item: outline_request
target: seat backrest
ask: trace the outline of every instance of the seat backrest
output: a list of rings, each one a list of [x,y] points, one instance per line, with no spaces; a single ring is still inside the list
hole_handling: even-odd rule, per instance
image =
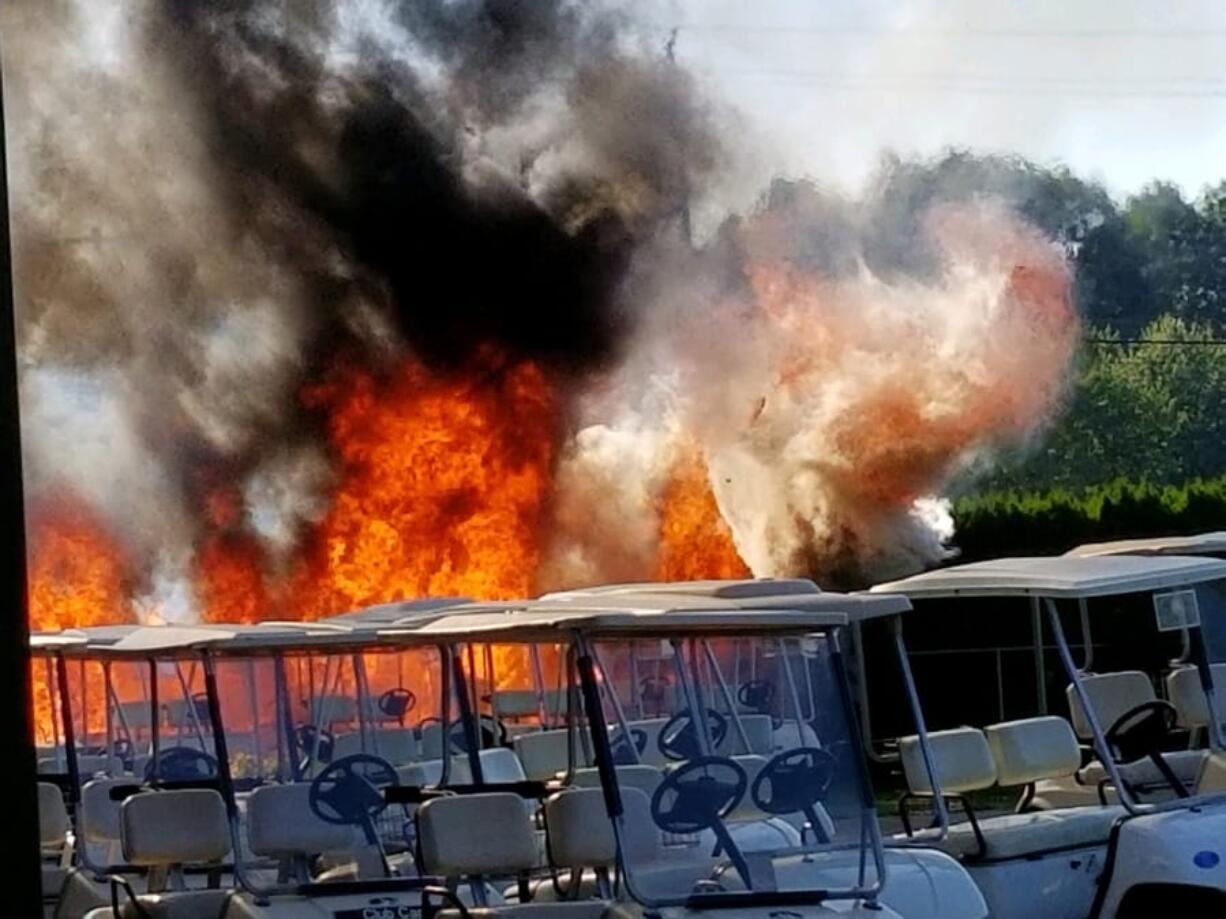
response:
[[[508,875],[530,870],[537,861],[536,834],[521,797],[503,792],[435,798],[422,804],[416,812],[418,839],[423,873],[451,878],[476,875]]]
[[[525,771],[519,759],[513,750],[503,747],[496,747],[479,751],[479,755],[484,781],[491,783],[508,783],[524,781],[526,777]]]
[[[220,861],[230,850],[229,826],[224,802],[216,791],[205,789],[186,789],[169,791],[142,792],[127,798],[120,807],[120,835],[125,860],[134,866],[165,866]]]
[[[365,734],[365,753],[377,755],[396,765],[409,763],[419,759],[419,745],[415,732],[410,728],[391,727],[368,729]],[[337,735],[334,741],[333,759],[363,752],[363,737],[361,732],[354,731]]]
[[[398,767],[396,771],[402,784],[413,787],[437,786],[442,778],[443,761],[439,759],[428,759]],[[448,784],[472,784],[471,770],[466,756],[456,756],[452,759]]]
[[[1065,719],[1055,716],[1047,716],[1012,721],[989,726],[984,731],[996,768],[998,785],[1007,786],[1025,785],[1045,779],[1061,778],[1074,775],[1081,765],[1081,752],[1073,729]]]
[[[550,857],[555,866],[561,868],[608,867],[616,863],[616,843],[612,825],[607,813],[603,791],[598,788],[572,788],[555,794],[545,801],[544,811]]]
[[[773,742],[773,728],[770,716],[761,714],[740,714],[739,719],[749,745],[747,750],[730,717],[727,731],[722,741],[716,748],[716,754],[723,756],[749,754],[771,754]]]
[[[79,810],[79,831],[87,842],[102,844],[117,842],[120,838],[120,811],[122,802],[111,799],[111,789],[120,786],[131,786],[135,780],[130,777],[100,778],[89,781],[82,788]]]
[[[501,690],[491,694],[491,703],[496,717],[525,717],[538,714],[541,698],[535,690]]]
[[[1156,696],[1148,676],[1140,671],[1121,671],[1111,673],[1082,675],[1081,681],[1100,726],[1105,732],[1123,714],[1136,706],[1155,700]],[[1092,730],[1074,686],[1070,683],[1066,690],[1072,725],[1079,739],[1088,739],[1092,737]]]
[[[959,794],[991,787],[996,781],[996,765],[984,733],[976,728],[964,727],[930,733],[928,737],[935,772],[942,791],[947,794]],[[933,792],[917,735],[900,738],[899,747],[901,760],[909,788],[913,794],[928,795]]]
[[[545,803],[545,819],[548,835],[550,856],[554,865],[560,868],[591,868],[612,866],[616,861],[616,843],[612,824],[608,816],[602,790],[598,788],[572,788],[551,796]],[[641,864],[649,863],[658,858],[662,847],[662,835],[652,819],[649,796],[639,789],[623,786],[621,796],[623,815],[621,822],[623,850],[628,861]]]
[[[663,771],[658,767],[647,764],[633,764],[615,767],[618,784],[621,790],[636,789],[642,792],[650,799],[663,781]],[[601,784],[598,768],[586,767],[575,771],[572,785],[580,788],[599,788]]]
[[[568,730],[562,729],[536,732],[519,736],[512,741],[514,750],[517,755],[527,778],[534,780],[547,780],[568,768]],[[576,732],[575,743],[576,766],[591,765],[584,757],[583,745]]]
[[[358,721],[358,710],[356,701],[352,697],[342,694],[325,694],[316,698],[314,705],[314,711],[325,727],[332,724],[341,723],[352,723]]]
[[[249,848],[255,855],[273,857],[292,855],[316,855],[326,852],[346,849],[360,843],[355,828],[328,823],[316,816],[309,806],[310,783],[295,784],[261,786],[253,791],[247,800],[247,828]]]
[[[129,729],[134,730],[146,728],[151,726],[150,711],[150,705],[148,701],[139,700],[119,704],[118,709],[117,722],[121,720],[118,715],[122,715],[122,722],[126,724]]]
[[[419,754],[422,759],[429,760],[442,758],[443,752],[443,741],[442,726],[440,722],[430,722],[421,726],[419,730]]]
[[[1165,678],[1166,696],[1178,711],[1178,726],[1189,729],[1207,727],[1210,722],[1209,708],[1197,668],[1189,666],[1175,669]],[[1219,717],[1226,717],[1226,663],[1210,664],[1214,685],[1214,703]]]
[[[70,827],[69,817],[62,793],[57,785],[46,782],[38,782],[38,804],[40,827],[40,841],[43,846],[62,845],[66,840]]]

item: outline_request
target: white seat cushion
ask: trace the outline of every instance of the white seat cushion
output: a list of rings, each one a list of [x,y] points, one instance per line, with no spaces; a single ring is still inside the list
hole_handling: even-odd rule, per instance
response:
[[[635,764],[614,767],[618,784],[624,790],[632,788],[641,791],[650,799],[663,780],[663,772],[659,767],[645,764]],[[601,784],[598,768],[586,767],[575,771],[572,786],[586,788],[599,788]]]
[[[990,787],[996,782],[996,765],[984,733],[976,728],[964,727],[930,733],[928,737],[935,772],[942,791],[946,794],[958,794]],[[932,789],[918,737],[913,735],[899,739],[900,757],[909,788],[915,794],[932,794]]]
[[[37,787],[40,828],[40,841],[42,846],[58,846],[65,843],[70,827],[70,823],[65,803],[59,787],[51,783],[39,782]]]
[[[356,828],[328,823],[316,816],[309,806],[310,786],[307,782],[277,786],[263,786],[253,791],[247,801],[247,828],[249,847],[255,855],[276,857],[287,855],[317,855],[325,852],[344,849],[359,843]]]
[[[505,717],[523,717],[536,715],[540,709],[541,697],[533,690],[503,690],[492,693],[491,702],[496,716],[500,718]]]
[[[1208,701],[1201,683],[1198,669],[1194,667],[1181,667],[1168,674],[1165,681],[1167,697],[1179,714],[1178,725],[1184,728],[1200,728],[1208,726],[1210,722]],[[1214,704],[1219,718],[1226,718],[1226,663],[1211,664],[1211,669],[1214,685]]]
[[[487,793],[433,799],[422,804],[417,811],[418,838],[424,872],[451,878],[470,875],[506,875],[528,870],[536,864],[538,852],[536,834],[521,798],[515,794]]]
[[[1081,764],[1081,752],[1073,729],[1063,718],[1050,716],[1025,719],[997,724],[985,728],[984,733],[996,765],[998,785],[1006,786],[1026,785],[1044,779],[1073,775]]]
[[[550,730],[525,734],[514,738],[512,743],[527,778],[534,780],[548,780],[567,769],[569,760],[568,730]],[[575,758],[577,766],[586,766],[591,764],[585,757],[582,743],[576,731],[575,738]]]
[[[131,786],[135,780],[130,777],[125,778],[101,778],[92,780],[83,785],[79,810],[80,831],[86,841],[94,843],[108,843],[118,841],[120,837],[120,824],[119,815],[122,802],[112,800],[111,793],[112,789],[119,786]]]
[[[138,793],[124,801],[120,809],[120,831],[125,860],[131,864],[148,866],[221,861],[230,850],[229,824],[223,800],[216,791],[202,789]]]
[[[544,811],[551,859],[554,864],[562,868],[607,867],[616,863],[616,844],[611,822],[607,813],[603,790],[596,788],[573,788],[551,796],[545,803]]]
[[[1082,675],[1081,682],[1101,729],[1105,732],[1124,713],[1137,706],[1154,700],[1156,696],[1148,676],[1140,671],[1121,671],[1112,673]],[[1070,683],[1066,691],[1072,725],[1079,738],[1088,739],[1092,737],[1090,726],[1074,686]]]

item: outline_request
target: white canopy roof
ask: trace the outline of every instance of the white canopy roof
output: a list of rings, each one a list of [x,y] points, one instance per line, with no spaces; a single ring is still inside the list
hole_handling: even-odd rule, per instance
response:
[[[406,637],[463,640],[467,638],[491,639],[495,634],[507,640],[524,640],[578,628],[594,633],[654,633],[697,630],[739,631],[820,629],[847,624],[848,616],[832,606],[829,610],[763,607],[746,616],[747,607],[737,602],[715,598],[687,596],[683,594],[611,593],[576,594],[555,595],[536,601],[471,605],[450,610],[447,614],[426,623],[408,620],[380,633],[387,638]]]
[[[65,648],[84,645],[87,641],[85,634],[78,630],[66,630],[57,632],[32,632],[29,637],[30,650],[33,654],[48,653]]]
[[[823,591],[813,581],[806,579],[744,579],[740,580],[709,580],[655,583],[651,582],[608,585],[544,595],[541,601],[562,602],[590,602],[594,599],[622,597],[637,605],[642,597],[656,597],[675,604],[681,595],[701,601],[716,600],[733,604],[736,608],[746,610],[785,610],[840,613],[855,621],[902,613],[912,608],[905,596],[896,594],[873,595],[865,593],[847,594]]]
[[[376,605],[319,620],[320,623],[338,624],[349,626],[386,625],[415,616],[430,616],[445,608],[463,605],[471,602],[471,598],[463,597],[431,597]]]
[[[1163,537],[1151,537],[1084,544],[1069,551],[1067,555],[1077,557],[1112,555],[1177,555],[1194,556],[1203,555],[1226,557],[1226,531],[1214,531],[1206,533]]]
[[[1066,556],[997,559],[934,570],[908,578],[872,587],[873,593],[902,593],[912,598],[963,596],[1043,596],[1057,598],[1105,596],[1171,588],[1226,578],[1226,561],[1200,557],[1160,556],[1112,556],[1076,557]]]

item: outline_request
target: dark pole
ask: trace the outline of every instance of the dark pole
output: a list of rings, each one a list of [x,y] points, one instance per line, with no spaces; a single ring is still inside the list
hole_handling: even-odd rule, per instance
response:
[[[11,793],[6,820],[15,843],[10,857],[14,859],[6,896],[11,916],[41,916],[42,900],[36,781],[36,758],[33,740],[28,679],[30,662],[27,611],[25,528],[10,233],[2,76],[0,76],[0,535],[0,650],[0,743],[17,753],[8,763]]]

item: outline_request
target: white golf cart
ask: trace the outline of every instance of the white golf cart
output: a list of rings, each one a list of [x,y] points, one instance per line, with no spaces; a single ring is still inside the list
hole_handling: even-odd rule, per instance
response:
[[[739,584],[696,587],[701,596],[578,598],[421,612],[376,636],[367,624],[137,629],[93,655],[147,669],[154,703],[185,674],[181,696],[200,705],[204,724],[169,746],[161,741],[166,717],[154,717],[154,751],[147,780],[120,778],[106,796],[114,803],[128,872],[110,886],[114,903],[89,918],[176,916],[239,919],[315,916],[348,919],[418,915],[419,908],[449,916],[638,916],[715,912],[724,915],[899,915],[915,919],[979,919],[984,902],[956,861],[934,850],[883,851],[842,673],[838,639],[848,605],[888,612],[907,607],[904,598],[808,597],[802,610],[776,611],[763,595],[779,590]],[[381,696],[369,677],[400,670],[421,699],[437,700],[440,759],[422,759],[428,725],[416,725],[418,747],[399,765],[385,740],[404,725],[364,723],[364,705]],[[726,685],[738,659],[752,661],[759,681],[789,686],[772,705]],[[635,669],[659,664],[651,718],[627,721]],[[538,713],[492,718],[511,703],[501,692],[536,696]],[[365,875],[355,849],[374,850],[375,871]],[[406,654],[416,656],[411,667],[389,663]],[[344,744],[356,734],[357,752],[344,755]]]
[[[1220,915],[1226,903],[1226,774],[1217,696],[1199,625],[1206,610],[1223,604],[1226,561],[1174,556],[1066,556],[996,560],[941,569],[872,589],[875,594],[905,594],[916,608],[906,619],[911,664],[932,726],[928,739],[940,781],[933,786],[914,738],[899,738],[897,748],[910,791],[901,808],[916,798],[960,803],[968,819],[951,827],[940,846],[960,856],[986,897],[993,917],[1051,916],[1072,919],[1135,919],[1165,908],[1179,915]],[[875,646],[863,627],[868,699],[879,700]],[[1017,797],[1014,813],[983,817],[975,803],[1003,801],[1002,793]],[[873,704],[874,734],[889,736],[889,713]],[[1020,891],[1043,891],[1040,904]]]
[[[428,910],[447,916],[680,916],[712,913],[731,916],[897,916],[954,919],[987,915],[982,898],[956,860],[931,849],[884,850],[838,647],[848,606],[887,615],[908,607],[902,599],[819,594],[810,582],[712,582],[686,585],[635,585],[554,595],[529,603],[473,605],[381,633],[385,643],[434,641],[451,650],[457,684],[483,677],[472,665],[490,647],[499,660],[518,647],[520,658],[542,658],[548,679],[561,663],[568,696],[582,698],[582,712],[569,708],[564,728],[545,719],[510,740],[527,781],[486,787],[486,793],[428,796],[416,813],[419,869],[445,882],[427,887]],[[739,658],[757,672],[738,686],[727,681]],[[533,813],[547,827],[543,841],[534,842]],[[388,796],[420,800],[419,792],[399,790]],[[500,877],[511,885],[500,891],[488,881]],[[482,767],[469,752],[473,774]]]
[[[1110,555],[1138,555],[1147,556],[1160,555],[1201,556],[1226,558],[1226,531],[1213,531],[1203,533],[1174,536],[1134,538],[1096,543],[1089,543],[1078,546],[1065,554],[1072,557],[1092,557]]]

